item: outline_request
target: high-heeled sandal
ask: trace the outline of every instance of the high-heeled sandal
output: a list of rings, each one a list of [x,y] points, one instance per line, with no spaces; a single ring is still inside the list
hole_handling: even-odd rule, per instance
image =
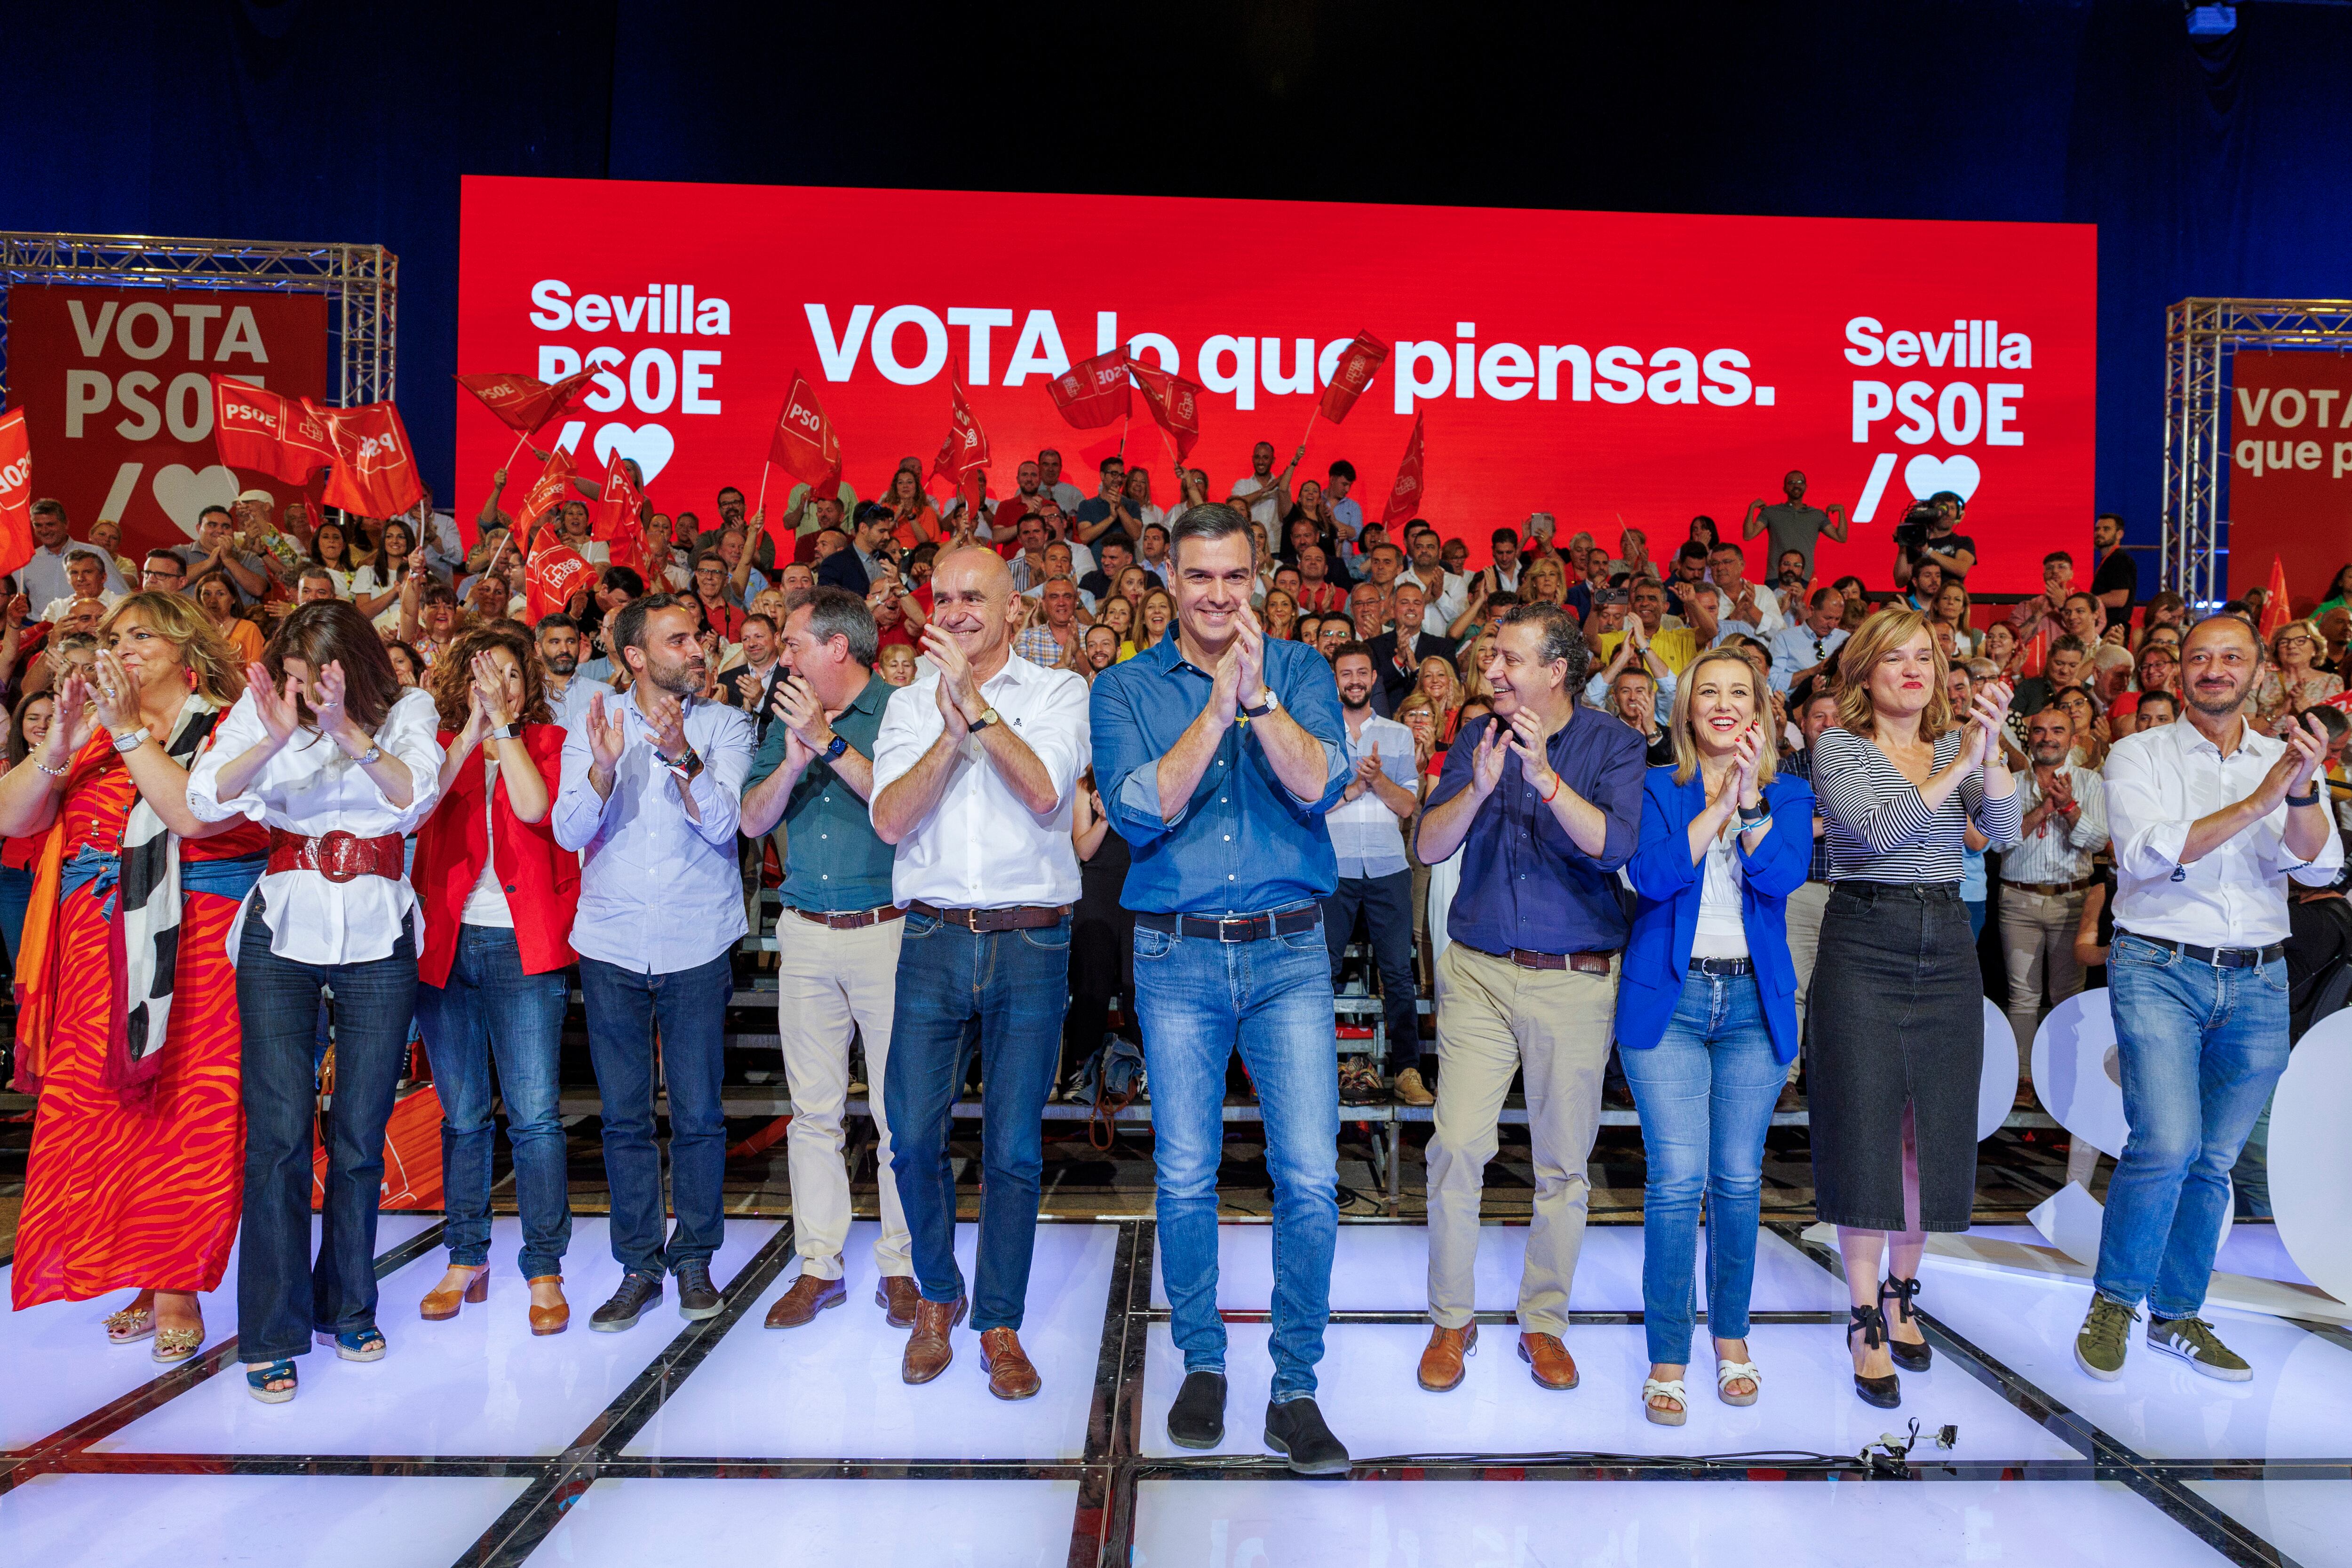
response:
[[[1879,1286],[1878,1301],[1882,1307],[1891,1298],[1895,1301],[1893,1320],[1916,1325],[1916,1316],[1911,1303],[1923,1288],[1918,1279],[1901,1279],[1890,1276]],[[1911,1372],[1927,1372],[1932,1363],[1932,1349],[1925,1342],[1912,1343],[1895,1339],[1889,1325],[1888,1348],[1893,1359],[1899,1367]]]
[[[106,1317],[102,1321],[110,1342],[120,1344],[134,1343],[155,1334],[157,1324],[152,1304],[145,1308],[126,1308]]]
[[[246,1370],[249,1393],[256,1401],[268,1404],[286,1403],[295,1398],[298,1376],[295,1363],[290,1359],[280,1359],[270,1363],[248,1365]],[[274,1382],[284,1382],[289,1385],[280,1389],[271,1389],[266,1385]]]
[[[467,1284],[460,1289],[436,1289],[421,1299],[419,1309],[420,1316],[426,1321],[446,1321],[459,1316],[460,1303],[479,1304],[487,1300],[488,1267],[485,1266],[454,1266],[474,1268]]]
[[[1682,1379],[1667,1380],[1645,1378],[1643,1387],[1643,1411],[1648,1421],[1663,1426],[1678,1426],[1685,1424],[1687,1416],[1687,1403]],[[1650,1403],[1652,1398],[1664,1397],[1675,1401],[1675,1409],[1663,1409]]]
[[[1853,1378],[1857,1394],[1865,1403],[1879,1408],[1897,1408],[1901,1402],[1899,1378],[1894,1374],[1871,1378],[1856,1371]],[[1849,1351],[1853,1332],[1857,1329],[1863,1331],[1864,1348],[1879,1348],[1887,1342],[1886,1323],[1880,1308],[1874,1306],[1850,1308]]]
[[[157,1364],[173,1364],[191,1359],[201,1347],[205,1338],[205,1331],[200,1324],[194,1328],[159,1328],[154,1333],[151,1360]]]
[[[1718,1361],[1717,1371],[1718,1396],[1725,1405],[1743,1407],[1755,1405],[1760,1394],[1760,1369],[1753,1363],[1736,1361]],[[1728,1384],[1745,1379],[1755,1385],[1746,1394],[1733,1394],[1727,1391]]]
[[[570,1310],[562,1291],[562,1277],[559,1275],[533,1277],[527,1282],[533,1287],[543,1282],[554,1286],[558,1300],[553,1307],[542,1308],[534,1301],[528,1309],[528,1317],[531,1333],[536,1336],[545,1336],[563,1332],[568,1327]]]

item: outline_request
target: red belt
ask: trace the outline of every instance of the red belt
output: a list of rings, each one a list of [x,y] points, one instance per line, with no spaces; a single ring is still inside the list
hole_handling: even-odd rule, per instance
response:
[[[398,880],[404,876],[404,839],[399,834],[363,838],[340,829],[312,838],[272,827],[267,873],[313,869],[332,882],[345,883],[365,874]]]

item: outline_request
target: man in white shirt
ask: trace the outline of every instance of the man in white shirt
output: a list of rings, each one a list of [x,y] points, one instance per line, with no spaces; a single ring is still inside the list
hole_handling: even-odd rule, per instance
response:
[[[947,1152],[952,1110],[962,1080],[966,1026],[977,1022],[984,1089],[984,1184],[971,1312],[992,1394],[1005,1400],[1033,1397],[1042,1382],[1019,1341],[1040,1194],[1042,1110],[1055,1080],[1066,998],[1070,917],[1081,886],[1070,827],[1075,784],[1089,756],[1087,687],[1075,672],[1043,668],[1012,653],[1015,598],[1010,572],[993,551],[972,546],[941,553],[932,573],[933,607],[920,640],[933,669],[891,695],[875,742],[871,823],[883,841],[893,846],[892,901],[907,908],[884,1089],[892,1161],[921,1296],[901,1365],[905,1383],[928,1384],[950,1363],[950,1332],[967,1314],[965,1280],[954,1257],[957,1192]]]
[[[546,695],[557,722],[569,731],[587,709],[591,699],[600,695],[609,700],[615,694],[611,684],[579,674],[582,639],[578,623],[570,616],[558,612],[543,617],[535,627],[535,638],[543,672]]]
[[[88,543],[70,540],[67,514],[61,502],[45,498],[32,503],[29,519],[37,548],[18,573],[19,588],[31,605],[41,605],[72,594],[67,570],[68,554],[76,549],[91,551],[106,562],[106,587],[118,595],[129,591],[108,553]]]
[[[1427,1106],[1435,1099],[1423,1081],[1412,942],[1412,877],[1400,825],[1416,811],[1413,736],[1403,724],[1374,713],[1371,701],[1381,682],[1373,654],[1364,644],[1350,642],[1337,651],[1334,663],[1353,775],[1326,817],[1338,863],[1337,889],[1322,901],[1324,931],[1337,990],[1345,950],[1360,910],[1365,918],[1380,980],[1386,1035],[1385,1062],[1378,1066],[1361,1058],[1347,1058],[1339,1068],[1339,1094],[1345,1104],[1375,1104],[1383,1095],[1382,1073],[1389,1075],[1398,1102]]]
[[[726,1132],[720,1100],[724,1014],[732,994],[731,952],[747,930],[736,847],[740,796],[754,747],[751,717],[721,702],[699,700],[709,677],[696,616],[686,601],[660,593],[633,600],[614,617],[608,638],[633,684],[615,700],[596,695],[567,734],[551,828],[562,847],[583,852],[580,900],[571,938],[579,963],[592,1059],[600,1094],[614,1256],[625,1271],[617,1290],[590,1319],[595,1331],[626,1331],[662,1296],[664,1272],[677,1275],[680,1316],[706,1320],[722,1309],[709,1267],[722,1240]],[[669,1196],[677,1224],[666,1241],[662,1155],[655,1138],[655,1035],[671,1126]]]
[[[2286,881],[2321,887],[2334,880],[2345,858],[2318,777],[2327,737],[2315,720],[2283,726],[2280,739],[2260,735],[2242,717],[2263,668],[2263,645],[2243,620],[2220,614],[2195,626],[2183,643],[2179,682],[2188,705],[2178,722],[2126,736],[2108,755],[2105,786],[2118,882],[2108,970],[2129,1136],[2107,1193],[2092,1307],[2074,1346],[2078,1366],[2102,1382],[2118,1379],[2140,1301],[2151,1309],[2146,1342],[2212,1378],[2246,1383],[2252,1370],[2199,1317],[2231,1196],[2230,1173],[2288,1059]]]
[[[1063,457],[1056,448],[1042,448],[1036,459],[1040,489],[1054,498],[1064,514],[1074,513],[1085,498],[1076,486],[1062,479]]]
[[[1737,621],[1751,626],[1767,640],[1788,625],[1777,599],[1768,590],[1744,578],[1745,552],[1735,542],[1726,542],[1717,544],[1709,553],[1709,576],[1719,591],[1723,621]]]
[[[1271,443],[1261,441],[1254,447],[1252,455],[1253,473],[1234,484],[1229,494],[1229,500],[1245,503],[1248,520],[1265,526],[1270,531],[1277,525],[1292,478],[1306,449],[1302,444],[1290,465],[1277,477],[1271,472],[1276,451]]]
[[[2108,840],[2104,786],[2098,773],[2067,763],[2075,739],[2068,710],[2053,706],[2027,717],[2027,748],[2032,767],[2018,778],[2024,811],[2020,842],[2000,855],[2000,921],[2009,978],[2008,1012],[2018,1050],[2021,1096],[2030,1092],[2032,1047],[2039,1021],[2045,978],[2053,1006],[2082,991],[2085,975],[2073,951],[2086,891],[2095,879],[2091,858]]]
[[[109,610],[124,595],[106,588],[107,558],[95,548],[70,546],[66,562],[69,593],[47,603],[37,618],[53,626],[58,624],[79,601],[91,601]]]
[[[1421,587],[1426,596],[1421,631],[1433,637],[1453,637],[1452,626],[1467,605],[1469,587],[1466,576],[1447,573],[1441,563],[1443,541],[1434,529],[1423,524],[1416,529],[1408,529],[1407,545],[1412,565],[1397,578],[1398,583],[1411,582]]]

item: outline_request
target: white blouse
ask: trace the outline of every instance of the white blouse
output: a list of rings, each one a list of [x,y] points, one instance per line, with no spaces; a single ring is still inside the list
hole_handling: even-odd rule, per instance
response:
[[[224,799],[218,792],[222,769],[268,736],[249,691],[228,711],[189,776],[188,807],[200,821],[220,822],[236,815],[292,834],[316,837],[339,830],[362,837],[408,835],[429,816],[436,802],[443,752],[437,741],[437,712],[430,693],[419,688],[402,694],[374,734],[377,744],[406,765],[412,779],[412,800],[405,808],[394,808],[366,772],[327,738],[307,730],[277,752],[241,795]],[[272,936],[271,952],[293,962],[320,965],[377,961],[392,954],[404,920],[412,921],[416,945],[422,945],[422,909],[408,881],[369,875],[337,883],[315,869],[267,873],[258,883]],[[245,910],[227,938],[230,956],[238,951]]]
[[[1710,844],[1704,861],[1702,898],[1695,926],[1692,956],[1696,958],[1735,958],[1749,956],[1744,928],[1743,872],[1737,849],[1735,831],[1726,830]]]

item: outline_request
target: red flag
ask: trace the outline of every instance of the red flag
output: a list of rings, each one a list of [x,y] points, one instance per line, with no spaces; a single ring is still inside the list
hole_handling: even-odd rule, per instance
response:
[[[642,572],[644,552],[643,508],[645,498],[625,461],[615,458],[609,467],[601,498],[592,509],[592,537],[606,543],[609,563]]]
[[[767,461],[814,487],[819,497],[835,494],[843,468],[839,437],[805,380],[796,370],[772,437]]]
[[[2346,691],[2323,700],[2324,704],[2352,714],[2352,691]]]
[[[528,548],[540,524],[557,512],[574,490],[575,468],[570,454],[559,446],[551,451],[545,468],[525,494],[514,521],[512,532],[520,542],[518,548]],[[617,457],[611,465],[614,471],[624,471]],[[606,494],[609,498],[611,488],[609,475]]]
[[[531,376],[510,374],[457,374],[454,378],[509,427],[526,435],[545,426],[562,413],[589,387],[596,372],[585,371],[550,385]]]
[[[596,568],[571,547],[560,542],[551,530],[526,560],[526,619],[533,625],[546,616],[565,609],[573,596],[587,590],[596,581]]]
[[[1423,416],[1417,415],[1401,462],[1399,471],[1381,519],[1384,526],[1393,529],[1395,525],[1419,515],[1423,498]]]
[[[290,483],[307,485],[320,469],[332,467],[337,454],[329,425],[310,407],[234,378],[213,375],[215,450],[227,467],[258,471]]]
[[[1196,384],[1139,360],[1130,360],[1127,367],[1135,386],[1140,391],[1153,418],[1171,437],[1180,464],[1199,437],[1198,400],[1202,389]]]
[[[2046,629],[2039,629],[2026,644],[2020,668],[2020,678],[2041,677],[2046,669],[2049,641]]]
[[[2266,647],[2278,628],[2294,618],[2282,561],[2275,553],[2269,583],[2259,621],[2258,632]]]
[[[961,484],[966,475],[987,467],[990,458],[987,437],[971,409],[959,371],[950,374],[951,411],[950,430],[931,471],[934,476],[947,477]]]
[[[0,416],[0,574],[15,573],[32,558],[36,545],[30,524],[31,490],[29,445],[25,410],[20,407]]]
[[[1367,332],[1360,332],[1340,357],[1319,405],[1320,416],[1334,423],[1342,421],[1391,353],[1389,344]]]
[[[304,398],[302,408],[322,425],[333,447],[334,460],[323,499],[327,504],[366,518],[390,518],[410,510],[425,494],[412,447],[394,404],[385,402],[340,409],[322,408]]]
[[[1070,425],[1080,429],[1098,428],[1129,415],[1131,384],[1127,373],[1129,359],[1124,348],[1117,348],[1072,367],[1047,384],[1057,410]]]

